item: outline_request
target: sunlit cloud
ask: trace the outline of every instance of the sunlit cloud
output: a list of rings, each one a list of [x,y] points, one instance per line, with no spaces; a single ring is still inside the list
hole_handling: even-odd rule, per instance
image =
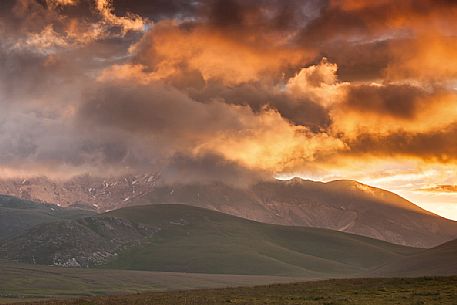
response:
[[[170,171],[167,179],[174,180],[180,173],[189,180],[193,170],[201,180],[213,181],[221,170],[220,179],[253,181],[259,177],[305,177],[316,180],[353,179],[394,191],[430,210],[457,219],[455,192],[457,159],[457,68],[456,64],[457,4],[451,1],[416,0],[394,1],[389,0],[295,1],[258,0],[242,1],[175,1],[165,4],[161,1],[57,0],[10,0],[0,12],[0,169],[6,176],[49,175],[64,177],[86,173],[109,175],[145,170]]]

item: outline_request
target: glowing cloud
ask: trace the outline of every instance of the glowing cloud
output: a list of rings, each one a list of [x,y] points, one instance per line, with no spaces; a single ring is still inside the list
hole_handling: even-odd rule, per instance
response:
[[[396,190],[416,200],[423,198],[429,209],[433,200],[444,199],[449,206],[453,193],[447,192],[445,198],[423,190],[437,187],[446,190],[457,183],[448,170],[457,167],[457,63],[457,5],[455,1],[421,0],[340,0],[285,1],[267,0],[194,1],[58,0],[7,0],[0,3],[0,169],[9,175],[46,174],[64,176],[88,172],[102,175],[149,170],[170,170],[170,181],[181,175],[190,179],[193,171],[203,181],[225,178],[235,181],[235,175],[243,176],[242,181],[252,181],[259,177],[300,175],[317,179],[349,178]],[[452,210],[441,204],[439,211]]]

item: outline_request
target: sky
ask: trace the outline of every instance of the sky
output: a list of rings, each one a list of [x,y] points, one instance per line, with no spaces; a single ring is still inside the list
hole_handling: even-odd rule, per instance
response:
[[[166,182],[221,181],[239,185],[248,185],[261,179],[299,177],[316,180],[352,179],[396,192],[419,205],[448,218],[457,219],[457,3],[452,0],[190,0],[1,0],[0,8],[0,176],[7,177],[42,175],[62,179],[81,174],[112,176],[133,172],[158,171]]]

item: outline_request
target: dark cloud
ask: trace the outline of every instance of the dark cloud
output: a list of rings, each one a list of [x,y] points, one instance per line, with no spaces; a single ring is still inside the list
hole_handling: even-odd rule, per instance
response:
[[[156,22],[168,18],[175,18],[190,17],[195,16],[201,1],[175,0],[148,0],[150,1],[142,0],[138,1],[124,0],[113,0],[113,6],[117,15],[124,16],[128,13],[132,13],[144,16]]]
[[[115,127],[135,132],[154,133],[159,133],[164,137],[168,136],[175,137],[179,135],[193,137],[203,136],[208,132],[214,132],[214,130],[221,130],[238,129],[241,125],[235,113],[221,103],[213,103],[205,105],[197,102],[175,89],[161,84],[138,85],[133,83],[114,82],[101,85],[87,95],[86,101],[81,105],[78,115],[83,121]]]
[[[385,71],[392,59],[391,49],[391,45],[399,40],[384,40],[373,42],[346,42],[342,41],[325,45],[321,49],[319,58],[326,57],[329,61],[338,65],[338,76],[341,81],[375,81],[384,77]]]
[[[277,92],[261,84],[257,84],[253,83],[230,87],[225,86],[219,82],[211,82],[201,90],[189,90],[189,94],[195,99],[204,103],[213,100],[219,100],[229,104],[248,106],[257,113],[266,108],[275,109],[286,119],[295,125],[305,126],[316,132],[330,127],[331,119],[326,109],[312,101],[301,97],[296,97],[283,93]]]
[[[207,20],[213,26],[227,30],[227,28],[249,30],[255,30],[261,28],[265,30],[272,31],[294,30],[303,26],[310,20],[316,16],[324,1],[318,0],[307,0],[303,1],[297,0],[284,1],[278,0],[253,0],[249,1],[231,0],[207,0],[200,3],[201,8],[199,12],[200,16]]]
[[[396,156],[400,155],[405,156],[422,158],[428,160],[443,162],[453,161],[457,160],[457,142],[452,139],[457,139],[457,125],[451,125],[450,127],[438,130],[419,133],[395,132],[384,136],[373,134],[364,134],[360,135],[354,140],[349,142],[350,150],[349,154],[366,154],[376,156],[384,155],[391,156]]]
[[[369,112],[405,119],[413,119],[426,104],[430,103],[430,97],[433,95],[421,88],[409,85],[394,85],[383,86],[367,85],[351,86],[347,95],[345,105],[351,109],[362,113]]]
[[[302,43],[308,44],[321,45],[338,40],[346,41],[351,40],[376,39],[395,36],[404,33],[409,33],[414,32],[418,29],[425,30],[429,25],[441,30],[445,30],[449,29],[450,24],[454,24],[457,5],[456,1],[441,0],[437,1],[431,0],[407,0],[399,2],[395,1],[363,1],[343,0],[341,1],[327,1],[327,5],[322,8],[320,16],[311,21],[307,26],[303,28],[298,38]],[[431,24],[426,22],[433,21],[438,21]]]

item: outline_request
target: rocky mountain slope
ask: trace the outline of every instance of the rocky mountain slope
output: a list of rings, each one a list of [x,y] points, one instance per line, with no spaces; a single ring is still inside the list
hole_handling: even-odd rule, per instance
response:
[[[139,198],[150,191],[157,184],[158,176],[154,174],[145,174],[141,175],[130,175],[121,177],[107,178],[88,176],[78,176],[68,180],[54,180],[44,177],[37,177],[25,179],[0,179],[0,194],[11,195],[22,199],[55,204],[63,207],[73,206],[101,212],[121,207],[131,200]]]
[[[156,271],[231,274],[283,275],[304,276],[311,278],[355,276],[405,256],[417,253],[418,249],[401,246],[365,237],[323,229],[284,226],[264,224],[204,209],[182,205],[148,205],[120,209],[94,217],[40,225],[15,238],[7,240],[0,246],[5,258],[30,263],[50,264],[68,266],[95,266],[119,269]]]
[[[325,183],[296,179],[288,181],[280,181],[262,182],[245,189],[236,188],[223,184],[217,183],[209,185],[197,184],[191,184],[155,187],[150,193],[135,202],[140,204],[147,203],[183,203],[206,208],[266,223],[324,228],[363,235],[390,242],[405,245],[428,248],[444,243],[457,237],[457,222],[449,220],[424,210],[396,194],[377,188],[372,187],[353,181],[336,181]]]
[[[7,239],[0,245],[0,253],[5,258],[33,264],[51,265],[69,267],[89,267],[102,264],[108,261],[120,251],[141,244],[146,238],[154,233],[154,228],[134,223],[124,219],[111,217],[87,217],[71,221],[62,221],[38,225],[20,235]]]

